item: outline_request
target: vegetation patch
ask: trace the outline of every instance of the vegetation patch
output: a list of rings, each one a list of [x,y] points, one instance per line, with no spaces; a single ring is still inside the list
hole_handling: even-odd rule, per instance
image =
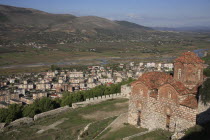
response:
[[[206,68],[205,70],[204,68],[204,75],[208,77],[210,77],[210,68]]]
[[[82,137],[83,138],[86,140],[92,140],[94,138],[101,132],[112,122],[117,118],[115,117],[110,117],[112,118],[108,118],[100,121],[95,122],[90,125],[88,130],[86,131]]]
[[[141,132],[146,131],[146,129],[140,128],[136,128],[135,126],[129,125],[125,125],[124,127],[117,130],[113,132],[111,132],[107,131],[107,132],[102,134],[98,139],[103,140],[119,140],[125,137],[133,135]],[[102,136],[106,134],[109,133],[109,134],[105,136],[107,137],[104,137]]]
[[[133,138],[132,140],[170,140],[170,138],[172,134],[170,132],[159,129],[158,130],[148,133],[144,135]]]
[[[209,102],[210,102],[210,80],[208,77],[208,80],[207,78],[199,89],[199,93],[201,96],[201,101],[205,104]]]
[[[35,100],[33,104],[27,105],[21,105],[13,104],[9,106],[10,107],[6,109],[2,108],[0,110],[0,122],[4,122],[8,123],[15,120],[16,119],[18,119],[22,117],[32,117],[37,114],[48,111],[54,109],[55,109],[61,106],[65,106],[67,105],[72,106],[72,103],[84,101],[89,98],[98,97],[98,96],[114,94],[115,93],[120,93],[121,91],[121,85],[127,84],[132,82],[134,80],[130,79],[117,84],[112,84],[111,86],[101,85],[89,90],[84,91],[80,91],[72,93],[68,92],[63,93],[64,95],[61,99],[57,98],[58,99],[53,99],[45,97],[40,99]],[[112,107],[111,110],[113,109]]]
[[[188,129],[186,132],[186,135],[180,140],[209,140],[210,136],[210,122],[207,123],[202,125],[197,125],[193,127]]]
[[[3,140],[55,140],[53,139],[60,140],[76,140],[79,134],[84,128],[87,124],[92,123],[93,123],[89,130],[88,130],[90,135],[85,137],[92,137],[97,134],[96,133],[92,135],[92,132],[96,131],[100,132],[99,131],[98,129],[102,130],[104,128],[110,123],[111,123],[114,118],[112,114],[108,114],[110,115],[108,119],[100,118],[95,117],[95,119],[86,119],[81,116],[81,113],[90,114],[94,114],[97,110],[101,110],[104,111],[108,109],[106,108],[112,108],[114,105],[119,103],[123,103],[127,104],[128,99],[115,99],[117,100],[113,100],[105,101],[99,104],[83,107],[85,108],[78,108],[73,110],[69,110],[68,112],[49,117],[41,119],[37,121],[35,121],[35,124],[31,126],[23,126],[17,129],[13,128],[5,131],[6,132],[0,133],[0,139]],[[68,118],[63,123],[56,126],[56,129],[51,129],[42,133],[43,134],[37,134],[38,131],[44,126],[48,126],[62,119],[63,118]],[[113,108],[112,112],[122,110],[125,108]]]

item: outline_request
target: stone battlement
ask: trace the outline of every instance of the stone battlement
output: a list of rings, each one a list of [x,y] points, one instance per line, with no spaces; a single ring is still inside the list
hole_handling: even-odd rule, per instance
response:
[[[115,93],[117,94],[112,94],[108,95],[100,96],[88,99],[86,99],[86,100],[82,102],[72,103],[72,108],[84,107],[91,104],[96,104],[101,102],[104,101],[111,99],[122,98],[127,98],[127,94],[119,93]]]

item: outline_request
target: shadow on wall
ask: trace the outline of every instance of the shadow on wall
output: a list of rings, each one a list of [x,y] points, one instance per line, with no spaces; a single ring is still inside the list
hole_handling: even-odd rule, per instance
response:
[[[180,140],[210,140],[210,120],[209,122],[210,118],[210,107],[209,109],[203,112],[198,115],[197,116],[197,122],[198,126],[197,124],[196,126],[189,129],[188,130],[186,133],[186,135]]]

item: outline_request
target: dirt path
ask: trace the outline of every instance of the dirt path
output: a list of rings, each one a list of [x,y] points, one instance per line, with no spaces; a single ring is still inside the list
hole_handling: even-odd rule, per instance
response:
[[[124,123],[127,123],[128,121],[127,117],[128,119],[128,113],[124,113],[122,114],[115,119],[109,126],[106,127],[108,128],[112,128],[108,131],[110,132],[106,134],[101,137],[102,139],[107,137],[111,131],[112,132],[119,130],[119,129],[124,127]]]
[[[37,134],[40,134],[50,129],[57,129],[56,126],[62,123],[66,120],[68,120],[68,118],[61,118],[63,119],[59,120],[52,124],[48,126],[40,126],[38,127],[42,130],[37,131]]]

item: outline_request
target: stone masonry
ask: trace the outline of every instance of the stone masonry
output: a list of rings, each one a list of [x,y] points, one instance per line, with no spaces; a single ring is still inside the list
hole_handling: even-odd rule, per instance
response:
[[[168,74],[161,72],[151,72],[145,73],[136,81],[131,84],[132,91],[131,91],[129,103],[129,110],[128,121],[130,124],[140,126],[144,128],[148,128],[150,130],[159,128],[167,130],[174,132],[178,132],[184,130],[193,126],[196,124],[196,117],[199,113],[198,108],[198,101],[196,97],[198,88],[204,81],[203,74],[204,62],[195,54],[191,52],[186,52],[181,56],[175,59],[174,66],[174,77]]]

